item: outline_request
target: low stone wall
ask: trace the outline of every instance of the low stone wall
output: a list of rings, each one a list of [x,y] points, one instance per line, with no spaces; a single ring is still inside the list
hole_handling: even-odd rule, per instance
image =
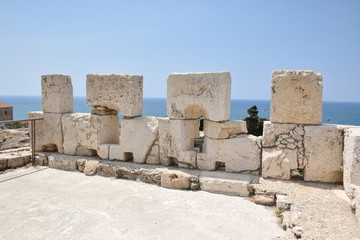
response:
[[[322,75],[313,71],[294,71],[273,71],[272,77],[270,122],[265,122],[263,137],[257,137],[247,134],[246,123],[242,121],[230,121],[231,76],[229,72],[211,73],[172,73],[167,80],[167,118],[162,118],[142,116],[142,101],[143,77],[138,75],[110,75],[88,74],[87,79],[87,104],[93,107],[91,114],[72,113],[72,92],[71,77],[64,75],[42,75],[43,112],[31,112],[28,117],[43,117],[44,120],[36,121],[36,149],[42,151],[56,151],[70,155],[97,155],[103,159],[107,159],[168,166],[174,165],[181,168],[207,170],[213,171],[219,169],[233,173],[249,173],[269,178],[290,180],[293,176],[301,176],[306,181],[335,182],[344,182],[346,191],[351,195],[357,196],[357,191],[350,189],[357,189],[360,184],[360,161],[358,161],[358,141],[360,134],[350,126],[330,125],[322,125],[322,90],[323,86]],[[199,132],[200,118],[204,119],[204,132]],[[120,125],[117,115],[119,111],[124,117]],[[70,170],[78,165],[68,165]],[[167,176],[168,181],[176,177]],[[107,169],[104,165],[98,169]],[[69,104],[65,108],[62,104]],[[113,168],[110,172],[117,172]]]

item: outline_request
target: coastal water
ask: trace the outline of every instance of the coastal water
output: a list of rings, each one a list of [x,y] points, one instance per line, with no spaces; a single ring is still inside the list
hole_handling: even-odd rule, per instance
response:
[[[323,102],[323,123],[337,124],[352,125],[356,125],[360,126],[360,102]],[[41,96],[0,96],[0,102],[3,102],[13,106],[14,115],[14,119],[27,119],[27,113],[31,111],[41,111]],[[247,109],[254,105],[258,107],[260,117],[266,118],[270,117],[270,100],[231,100],[231,120],[241,120],[247,116]],[[166,99],[162,98],[144,98],[143,116],[154,116],[163,117],[167,116],[166,109]],[[74,97],[74,112],[90,113],[91,108],[86,105],[86,97]]]

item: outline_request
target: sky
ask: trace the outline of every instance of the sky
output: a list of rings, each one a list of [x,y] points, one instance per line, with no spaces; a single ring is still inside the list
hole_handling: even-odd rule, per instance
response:
[[[107,74],[139,74],[144,76],[144,97],[166,97],[166,81],[169,74],[176,72],[212,72],[227,71],[231,73],[232,83],[232,99],[271,99],[271,71],[276,70],[313,70],[323,75],[323,101],[353,101],[360,102],[360,1],[356,0],[262,0],[243,1],[239,0],[116,0],[66,0],[38,1],[0,0],[0,95],[41,95],[41,74],[66,74],[71,76],[75,96],[86,96],[86,75],[90,73]]]

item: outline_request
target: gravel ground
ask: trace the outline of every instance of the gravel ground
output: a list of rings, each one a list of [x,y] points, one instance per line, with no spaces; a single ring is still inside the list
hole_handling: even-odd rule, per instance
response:
[[[292,203],[290,211],[286,211],[282,214],[283,222],[283,227],[287,229],[287,239],[293,239],[292,229],[300,231],[301,235],[301,239],[332,240],[348,240],[360,239],[360,226],[354,214],[351,210],[348,199],[341,184],[335,184],[315,183],[300,181],[285,181],[264,179],[260,178],[260,184],[256,186],[256,190],[278,193],[288,195],[289,199]]]

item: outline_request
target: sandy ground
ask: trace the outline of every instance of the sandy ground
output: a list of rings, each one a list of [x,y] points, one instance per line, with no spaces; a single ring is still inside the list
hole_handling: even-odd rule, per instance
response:
[[[278,224],[273,208],[267,208],[253,203],[243,198],[239,197],[208,193],[203,191],[187,191],[171,190],[139,182],[95,176],[91,177],[75,172],[69,172],[46,168],[32,168],[20,169],[0,175],[0,239],[131,239],[267,239],[271,239],[276,236],[283,237],[285,233]]]

